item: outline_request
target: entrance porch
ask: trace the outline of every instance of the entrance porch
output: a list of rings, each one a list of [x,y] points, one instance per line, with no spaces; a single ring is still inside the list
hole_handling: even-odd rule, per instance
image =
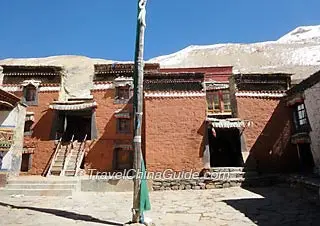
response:
[[[244,157],[243,153],[245,149],[245,145],[243,141],[243,132],[246,127],[249,126],[249,122],[235,118],[221,119],[212,118],[208,118],[207,121],[206,133],[207,137],[206,147],[204,157],[205,168],[218,167],[242,167],[244,164]]]

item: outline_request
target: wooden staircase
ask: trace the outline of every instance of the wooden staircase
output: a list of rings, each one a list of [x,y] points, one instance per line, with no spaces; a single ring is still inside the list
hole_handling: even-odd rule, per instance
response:
[[[70,142],[63,143],[61,139],[60,139],[55,151],[50,167],[48,171],[47,176],[53,175],[58,176],[74,176],[78,175],[85,151],[86,137],[85,138],[82,142],[77,141],[73,141],[73,137]]]

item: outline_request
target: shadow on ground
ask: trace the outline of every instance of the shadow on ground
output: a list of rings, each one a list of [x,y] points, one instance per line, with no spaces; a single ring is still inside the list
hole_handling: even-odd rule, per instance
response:
[[[307,197],[305,193],[302,196],[301,190],[291,188],[286,185],[277,185],[272,187],[244,188],[263,197],[261,198],[229,200],[222,200],[227,204],[242,213],[257,225],[265,226],[276,225],[320,225],[320,207],[319,202],[314,202],[316,197]]]
[[[118,226],[122,226],[123,224],[118,223],[109,221],[101,220],[93,217],[89,215],[85,215],[73,212],[71,212],[63,210],[53,209],[41,208],[25,206],[18,206],[6,203],[0,202],[0,206],[8,207],[14,209],[25,209],[40,212],[54,215],[60,217],[66,218],[74,220],[89,222],[98,223],[108,225]]]

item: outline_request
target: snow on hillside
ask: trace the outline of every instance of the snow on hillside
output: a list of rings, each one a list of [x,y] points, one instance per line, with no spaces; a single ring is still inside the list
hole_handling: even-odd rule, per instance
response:
[[[162,67],[168,68],[171,67],[193,67],[216,66],[233,65],[235,73],[274,72],[285,72],[295,74],[293,79],[300,79],[320,69],[320,25],[318,26],[313,26],[299,27],[285,35],[277,41],[273,41],[249,44],[222,44],[199,46],[194,45],[172,54],[158,57],[148,60],[152,62],[160,63]]]
[[[293,79],[302,79],[320,69],[320,25],[315,26],[306,26],[297,28],[275,41],[247,44],[226,44],[204,45],[203,46],[193,45],[175,53],[150,59],[148,62],[160,63],[162,67],[166,68],[171,67],[193,67],[216,66],[222,66],[229,65],[234,66],[234,73],[254,73],[260,72],[264,73],[271,72],[285,72],[294,74]],[[10,59],[0,60],[0,65],[8,64],[25,65],[47,65],[64,66],[66,73],[66,82],[69,88],[66,92],[77,95],[81,94],[81,89],[88,86],[90,78],[93,74],[93,65],[99,63],[111,63],[116,61],[111,60],[97,59],[93,59],[82,56],[53,56],[44,58],[34,58]]]
[[[299,27],[290,32],[279,39],[278,38],[278,42],[285,43],[300,42],[304,43],[305,42],[315,42],[319,44],[320,42],[320,25],[316,26],[309,26]]]

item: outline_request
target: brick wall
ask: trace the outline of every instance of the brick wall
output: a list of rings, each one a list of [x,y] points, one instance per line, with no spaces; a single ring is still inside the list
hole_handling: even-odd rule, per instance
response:
[[[59,93],[57,92],[40,92],[38,95],[38,106],[33,106],[27,107],[27,111],[34,112],[34,116],[35,120],[32,129],[33,131],[32,136],[25,136],[24,143],[24,148],[30,148],[34,149],[34,154],[32,154],[32,169],[27,173],[32,174],[42,174],[44,170],[50,159],[50,156],[53,154],[55,145],[53,140],[50,140],[50,134],[52,126],[52,122],[54,114],[53,110],[49,110],[49,104],[58,99]],[[16,92],[15,95],[22,97],[22,92]]]
[[[161,171],[167,169],[172,169],[176,171],[188,170],[189,169],[201,170],[203,166],[201,161],[203,140],[205,113],[206,104],[204,97],[188,98],[190,97],[185,97],[181,98],[145,98],[145,134],[146,163],[148,171]]]
[[[292,124],[291,119],[292,115],[290,109],[286,107],[285,102],[276,99],[241,97],[237,97],[238,118],[250,120],[252,122],[252,126],[250,128],[246,128],[244,134],[247,147],[250,153],[245,164],[248,168],[264,172],[291,172],[297,170],[298,164],[298,156],[295,147],[291,144],[290,140],[292,132]]]
[[[113,167],[114,147],[114,143],[116,140],[125,142],[129,141],[130,143],[132,140],[132,133],[126,134],[118,134],[116,130],[116,119],[114,115],[116,111],[120,109],[132,112],[132,104],[114,104],[115,89],[110,89],[108,90],[101,90],[93,91],[92,94],[94,98],[98,104],[96,111],[96,121],[98,133],[98,137],[96,141],[90,143],[90,147],[85,157],[85,165],[86,169],[96,169],[100,171],[112,171]]]

